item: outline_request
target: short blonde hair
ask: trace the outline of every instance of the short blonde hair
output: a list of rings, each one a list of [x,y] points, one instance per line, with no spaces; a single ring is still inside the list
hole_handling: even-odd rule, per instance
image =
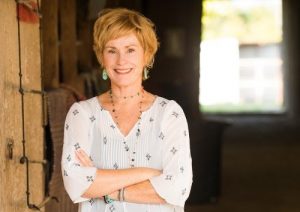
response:
[[[159,44],[155,31],[155,27],[152,21],[143,15],[138,12],[131,10],[123,8],[117,8],[113,9],[105,9],[100,12],[99,16],[94,25],[94,50],[99,61],[102,66],[102,61],[103,51],[105,46],[108,41],[133,33],[135,34],[140,43],[144,50],[145,60],[145,65],[147,68],[151,68],[153,64],[155,54],[158,48]]]

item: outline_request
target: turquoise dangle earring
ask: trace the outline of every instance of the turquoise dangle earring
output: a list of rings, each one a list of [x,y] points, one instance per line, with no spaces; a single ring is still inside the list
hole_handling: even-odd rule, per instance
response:
[[[105,69],[103,69],[102,74],[102,78],[103,80],[107,80],[108,78],[108,77],[107,73]]]
[[[144,67],[143,74],[143,80],[145,80],[149,79],[149,72],[151,71],[149,71],[153,66],[154,62],[154,58],[153,57],[149,64]]]
[[[149,78],[149,70],[146,68],[144,68],[143,75],[143,79],[146,80]]]

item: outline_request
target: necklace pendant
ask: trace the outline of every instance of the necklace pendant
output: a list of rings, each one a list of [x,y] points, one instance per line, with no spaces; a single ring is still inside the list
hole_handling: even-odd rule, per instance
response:
[[[139,137],[141,134],[140,126],[141,126],[142,113],[142,109],[144,94],[143,96],[144,91],[142,88],[141,92],[137,92],[137,94],[135,95],[126,96],[120,97],[120,96],[118,97],[113,94],[112,90],[109,91],[110,102],[111,102],[113,116],[115,120],[117,126],[120,128],[119,122],[116,109],[115,107],[115,103],[114,98],[120,98],[127,99],[131,98],[131,99],[136,96],[139,96],[140,98],[139,102],[138,103],[138,108],[139,114],[137,118],[138,118],[137,122],[138,128],[136,133],[136,137]],[[125,148],[127,152],[129,149]]]
[[[126,144],[125,149],[128,153],[129,149],[128,144],[127,146]]]
[[[140,129],[137,129],[136,135],[138,138],[141,134],[141,133]]]

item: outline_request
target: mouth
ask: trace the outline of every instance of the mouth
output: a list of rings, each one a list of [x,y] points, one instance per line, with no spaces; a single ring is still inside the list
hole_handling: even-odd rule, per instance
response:
[[[127,68],[129,69],[114,69],[114,71],[118,74],[127,74],[133,70],[132,68]]]

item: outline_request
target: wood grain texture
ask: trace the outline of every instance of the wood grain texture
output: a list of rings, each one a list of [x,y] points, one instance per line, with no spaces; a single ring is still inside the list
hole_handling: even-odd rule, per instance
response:
[[[62,77],[61,81],[67,84],[72,86],[80,92],[83,93],[84,89],[83,84],[83,80],[78,76],[77,63],[77,49],[76,44],[77,40],[76,23],[76,0],[65,0],[63,1],[59,1],[60,26],[60,58],[62,66],[61,67]]]
[[[45,89],[57,88],[59,85],[59,61],[58,26],[58,0],[43,0],[42,9],[43,18],[42,19],[42,23],[43,55],[43,61],[44,83]]]
[[[0,23],[1,27],[0,32],[1,51],[0,52],[0,87],[1,91],[0,100],[0,170],[0,180],[1,184],[0,189],[0,211],[15,212],[29,212],[26,203],[26,178],[25,165],[20,164],[19,160],[22,155],[22,135],[21,96],[18,91],[19,87],[19,65],[17,21],[16,16],[16,5],[15,1],[7,0],[2,0],[0,3]],[[23,73],[23,83],[25,89],[32,89],[41,90],[40,61],[40,55],[39,24],[35,24],[21,23],[20,27],[21,41],[21,62]],[[41,96],[36,94],[26,94],[24,99],[25,125],[26,155],[32,160],[41,160],[43,157],[43,129],[41,123],[42,112],[41,107]],[[30,201],[35,204],[39,204],[44,197],[43,186],[43,171],[41,165],[30,165],[30,187],[31,197]],[[8,137],[14,141],[13,159],[9,160],[7,156],[8,153],[6,145]]]

